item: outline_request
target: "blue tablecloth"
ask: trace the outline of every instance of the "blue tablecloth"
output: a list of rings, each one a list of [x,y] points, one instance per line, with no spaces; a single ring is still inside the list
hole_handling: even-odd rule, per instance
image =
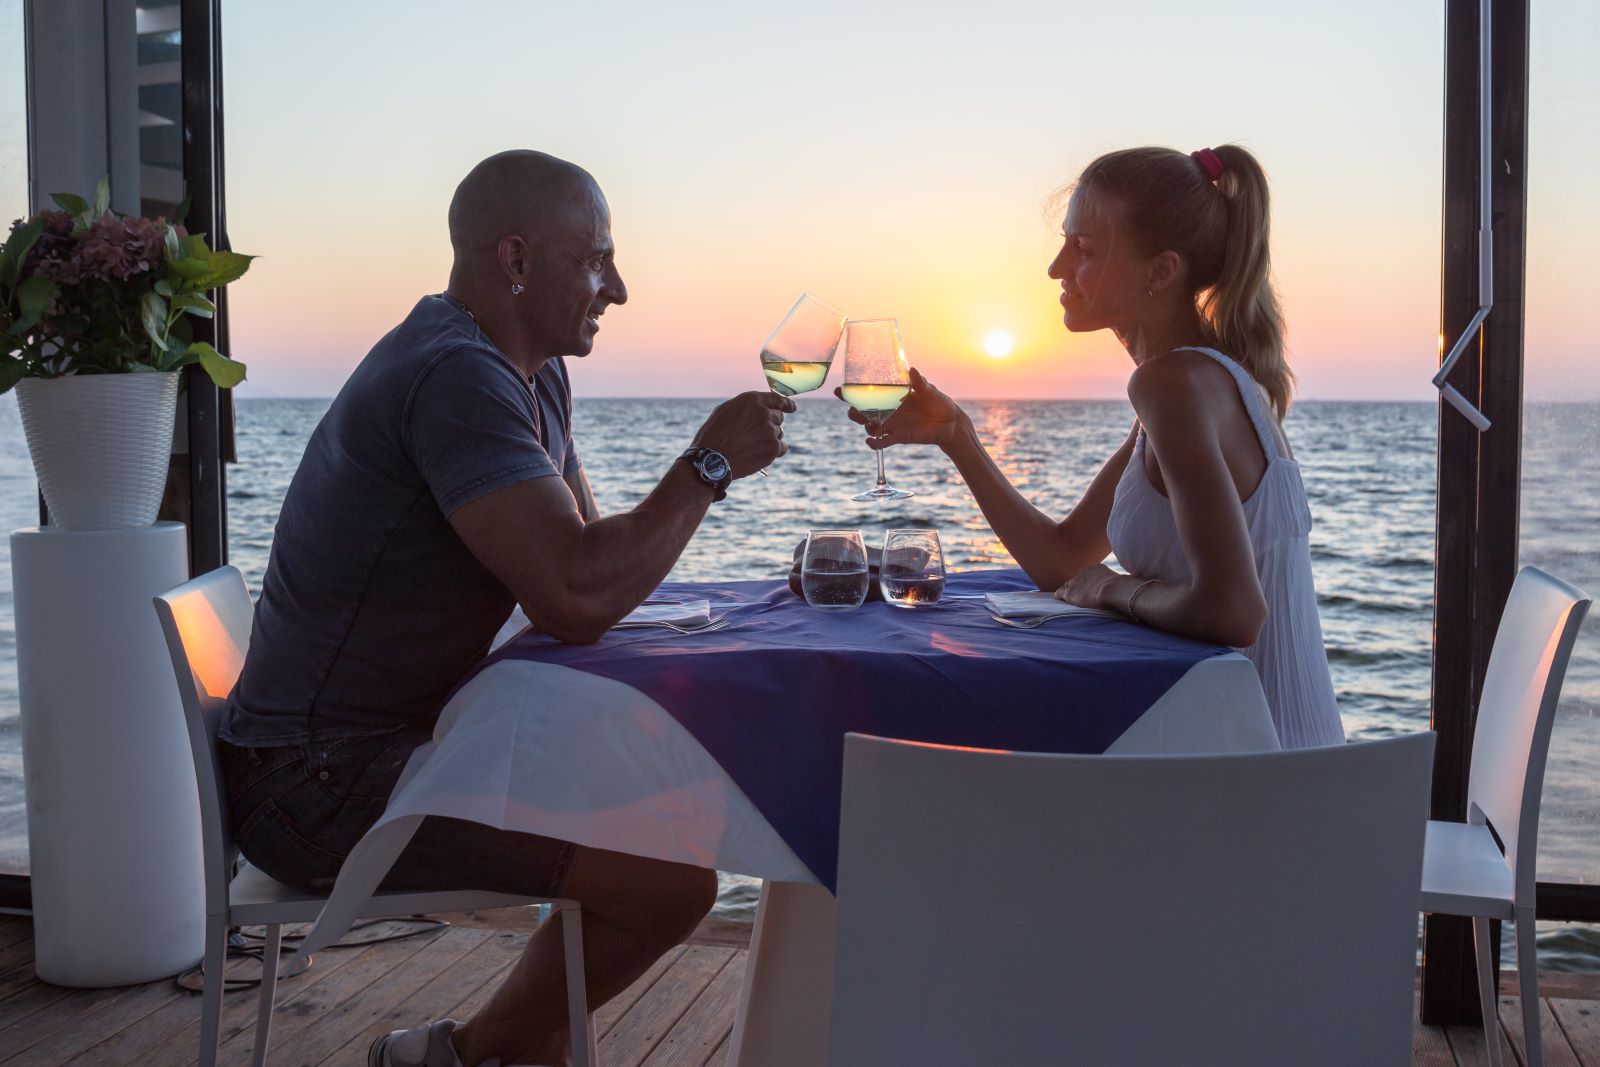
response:
[[[849,613],[812,610],[781,581],[664,584],[657,595],[708,598],[714,615],[731,614],[731,625],[711,635],[679,636],[657,630],[614,631],[592,646],[566,646],[530,628],[505,644],[478,669],[507,658],[554,663],[622,682],[648,695],[680,722],[724,769],[823,884],[834,887],[844,735],[850,732],[960,746],[1067,753],[1101,753],[1196,663],[1229,650],[1182,639],[1129,623],[1098,617],[1066,617],[1029,631],[1005,627],[993,622],[981,600],[949,600],[913,611],[873,602]],[[947,594],[970,594],[1033,588],[1020,570],[966,572],[948,578]]]

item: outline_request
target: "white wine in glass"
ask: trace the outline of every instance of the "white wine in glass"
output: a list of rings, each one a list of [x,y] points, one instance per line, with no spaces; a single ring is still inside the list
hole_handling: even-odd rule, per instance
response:
[[[785,397],[813,391],[821,387],[825,381],[845,323],[844,313],[806,292],[799,299],[762,347],[761,364],[771,390]]]
[[[910,391],[909,369],[896,319],[852,320],[845,324],[845,381],[840,391],[843,399],[866,418],[869,431],[877,437],[883,423],[897,408]],[[857,501],[903,499],[915,494],[888,484],[885,473],[883,450],[877,451],[878,478],[875,487],[851,498]]]

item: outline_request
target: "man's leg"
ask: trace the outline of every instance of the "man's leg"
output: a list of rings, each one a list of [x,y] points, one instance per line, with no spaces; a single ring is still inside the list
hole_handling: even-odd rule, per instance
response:
[[[564,896],[581,904],[588,1004],[592,1011],[627,988],[661,956],[688,937],[715,903],[717,880],[714,870],[580,847],[572,856]],[[546,922],[533,934],[522,956],[486,1006],[455,1032],[454,1043],[461,1062],[470,1067],[496,1055],[505,1064],[566,1064],[569,1051],[562,923]]]

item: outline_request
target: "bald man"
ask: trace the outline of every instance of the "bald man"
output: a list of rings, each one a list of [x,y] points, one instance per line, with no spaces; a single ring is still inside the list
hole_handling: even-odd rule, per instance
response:
[[[449,690],[479,660],[517,604],[540,629],[566,642],[592,642],[654,591],[728,484],[771,463],[783,453],[781,421],[794,404],[767,392],[743,393],[715,409],[680,457],[638,458],[668,466],[657,486],[633,510],[601,519],[570,436],[571,395],[564,358],[588,356],[606,310],[628,299],[615,261],[607,202],[589,173],[542,153],[517,151],[486,158],[461,181],[448,211],[454,260],[447,291],[421,301],[360,363],[315,430],[282,505],[243,672],[225,710],[218,750],[236,839],[245,856],[273,878],[307,890],[327,891],[348,851],[379,816],[408,757],[431,733]],[[392,871],[385,888],[495,890],[581,901],[590,1006],[604,1004],[691,932],[715,902],[716,873],[448,819],[429,818]],[[561,929],[544,924],[487,1006],[465,1023],[439,1019],[378,1039],[370,1055],[373,1067],[566,1063],[568,1056]]]

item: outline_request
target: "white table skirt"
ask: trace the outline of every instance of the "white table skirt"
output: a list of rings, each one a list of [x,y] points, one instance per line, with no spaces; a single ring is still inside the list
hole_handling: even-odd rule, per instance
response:
[[[451,699],[437,725],[433,740],[415,753],[384,814],[346,859],[329,902],[299,951],[309,955],[341,937],[427,815],[448,816],[595,847],[765,878],[729,1063],[780,1067],[826,1063],[832,959],[832,898],[740,789],[686,729],[653,699],[623,683],[557,665],[506,659],[484,670]],[[1191,669],[1112,745],[1107,754],[1185,754],[1273,750],[1278,744],[1258,678],[1246,658],[1232,654],[1206,659]]]

